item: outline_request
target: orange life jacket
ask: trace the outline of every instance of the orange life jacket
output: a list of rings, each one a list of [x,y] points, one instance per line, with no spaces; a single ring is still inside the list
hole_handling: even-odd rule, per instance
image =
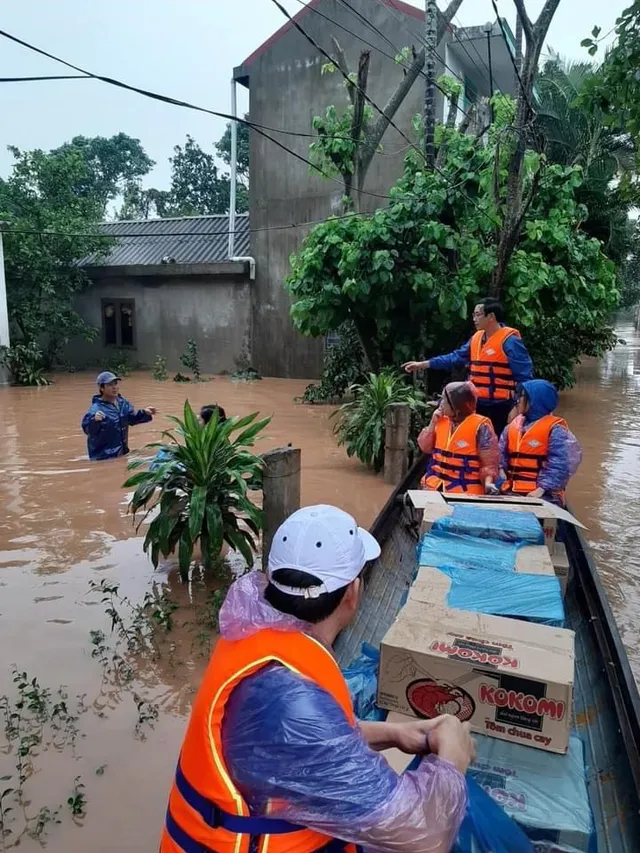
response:
[[[545,466],[548,454],[550,434],[553,428],[558,425],[569,428],[564,419],[549,414],[536,421],[524,430],[519,427],[517,421],[513,421],[507,428],[507,449],[508,459],[506,472],[507,477],[506,482],[501,486],[502,490],[521,494],[526,494],[536,489],[539,473]],[[564,503],[564,492],[554,493]]]
[[[508,338],[515,336],[520,338],[520,333],[515,329],[503,326],[485,341],[483,331],[476,332],[472,337],[470,343],[470,359],[469,378],[477,388],[479,398],[488,400],[505,401],[512,399],[515,393],[516,386],[507,356],[504,350],[504,344]]]
[[[422,485],[426,489],[450,492],[465,492],[471,494],[485,494],[485,487],[481,478],[477,436],[480,426],[484,424],[491,426],[490,419],[473,413],[467,417],[455,428],[450,418],[446,416],[441,417],[436,424],[434,447]]]
[[[225,763],[222,746],[222,725],[226,706],[233,690],[242,680],[268,664],[279,663],[315,683],[332,695],[354,726],[356,722],[347,685],[336,661],[320,643],[301,633],[265,629],[238,641],[218,640],[194,704],[181,752],[169,800],[164,831],[161,838],[160,853],[247,853],[255,849],[259,853],[310,853],[321,850],[357,852],[356,846],[332,839],[318,832],[275,818],[251,817],[249,809],[233,781]]]

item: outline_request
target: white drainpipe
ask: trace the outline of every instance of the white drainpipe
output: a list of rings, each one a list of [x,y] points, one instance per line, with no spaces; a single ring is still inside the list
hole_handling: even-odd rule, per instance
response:
[[[237,175],[237,121],[231,121],[231,158],[229,224],[229,233],[228,252],[229,260],[233,262],[248,262],[250,270],[250,280],[255,280],[256,270],[256,263],[254,258],[250,256],[235,256],[236,197]],[[231,114],[235,119],[237,112],[236,81],[232,77],[231,84]]]
[[[237,160],[237,123],[234,119],[231,123],[231,162],[229,220],[228,258],[233,259],[235,252],[235,229],[236,207]],[[237,108],[236,85],[235,79],[231,79],[231,115],[235,118],[237,115]]]
[[[248,256],[236,256],[229,259],[232,262],[240,262],[249,263],[250,276],[250,280],[255,280],[256,274],[256,262],[254,257]]]

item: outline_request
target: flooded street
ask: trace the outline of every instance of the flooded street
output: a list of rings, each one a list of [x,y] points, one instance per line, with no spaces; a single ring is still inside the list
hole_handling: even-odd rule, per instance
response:
[[[595,561],[609,597],[636,679],[640,684],[640,561],[638,550],[640,539],[640,421],[640,334],[630,324],[618,327],[617,334],[625,341],[601,360],[586,359],[577,371],[578,383],[572,390],[562,395],[561,412],[583,445],[584,456],[582,465],[569,487],[568,500],[574,513],[587,527],[586,536],[593,549]]]
[[[45,724],[42,740],[52,742],[44,757],[36,747],[32,766],[21,773],[14,754],[0,756],[1,789],[18,787],[20,774],[24,776],[25,815],[17,807],[4,821],[13,834],[6,836],[5,846],[16,840],[29,818],[32,831],[42,809],[60,810],[60,826],[47,819],[40,835],[50,851],[151,851],[157,849],[170,784],[192,695],[210,652],[213,629],[208,605],[210,590],[200,584],[181,585],[174,571],[154,572],[127,514],[126,459],[90,464],[86,458],[86,440],[78,424],[94,393],[93,375],[57,376],[55,386],[38,389],[1,388],[0,444],[4,449],[0,472],[0,634],[2,641],[0,693],[15,696],[11,666],[37,680],[38,689],[51,690],[51,706],[59,702],[58,689],[65,684],[67,712],[53,726]],[[123,379],[122,393],[137,406],[155,405],[159,410],[154,422],[130,429],[131,451],[159,438],[168,414],[180,415],[186,395],[195,409],[206,403],[221,403],[229,414],[245,415],[254,411],[274,415],[257,452],[292,442],[303,449],[302,502],[335,502],[354,514],[361,524],[368,527],[385,502],[389,488],[336,447],[328,408],[295,405],[293,398],[304,390],[305,382],[273,380],[240,385],[224,378],[192,386],[153,382],[147,373]],[[129,623],[141,615],[119,599],[126,597],[138,608],[146,593],[155,594],[159,597],[167,580],[180,609],[172,615],[172,631],[156,630],[150,643],[141,644],[112,627],[103,593],[90,589],[91,583],[118,587],[114,608]],[[78,777],[88,816],[75,825],[66,799],[75,795],[74,780]],[[37,841],[23,834],[20,850],[41,849]]]
[[[151,851],[157,849],[168,793],[188,709],[214,638],[209,606],[212,589],[197,579],[185,586],[167,566],[154,574],[126,510],[126,460],[89,464],[79,423],[94,391],[92,375],[58,376],[54,387],[38,389],[0,389],[2,461],[0,465],[0,627],[2,643],[0,694],[17,695],[11,665],[27,675],[22,689],[27,703],[59,709],[41,724],[46,751],[34,748],[32,765],[0,752],[1,789],[23,787],[24,814],[17,805],[9,816],[0,811],[6,829],[5,847],[14,842],[28,822],[32,835],[22,834],[20,850],[38,850],[42,841],[50,851]],[[640,338],[627,326],[618,333],[628,341],[600,362],[590,361],[580,368],[579,385],[563,396],[562,411],[583,444],[585,461],[568,494],[573,510],[584,523],[636,673],[640,677],[640,593],[636,572],[640,523],[634,507],[640,499],[640,428],[636,414],[640,407]],[[153,382],[147,373],[125,378],[121,392],[137,406],[157,406],[155,422],[130,429],[132,451],[159,437],[169,414],[179,415],[187,395],[195,409],[205,403],[221,403],[229,414],[273,414],[257,452],[292,442],[303,449],[302,501],[338,503],[368,527],[384,503],[390,489],[335,446],[329,409],[296,405],[292,399],[303,392],[305,383],[278,379],[240,385],[224,378],[193,386]],[[166,583],[179,610],[167,609]],[[87,812],[73,817],[68,798]],[[30,736],[23,723],[15,741]]]

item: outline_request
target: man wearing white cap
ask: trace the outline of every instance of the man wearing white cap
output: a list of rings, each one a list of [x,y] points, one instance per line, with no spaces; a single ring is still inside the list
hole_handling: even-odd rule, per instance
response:
[[[367,562],[380,556],[379,544],[346,513],[331,506],[310,506],[295,513],[276,531],[271,548],[267,576],[253,571],[232,584],[220,613],[220,636],[196,699],[178,763],[160,848],[161,853],[311,853],[366,850],[399,853],[448,853],[466,810],[465,772],[474,751],[468,728],[452,716],[405,724],[357,723],[346,684],[330,649],[335,640],[356,614],[362,594],[362,572]],[[378,751],[390,747],[425,756],[417,770],[397,776]]]

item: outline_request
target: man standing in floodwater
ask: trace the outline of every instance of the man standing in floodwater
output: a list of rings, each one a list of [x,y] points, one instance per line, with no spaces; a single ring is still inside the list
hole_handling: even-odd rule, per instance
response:
[[[82,428],[87,437],[88,453],[90,460],[102,460],[114,458],[128,453],[128,431],[130,426],[151,421],[156,410],[153,406],[135,410],[131,403],[120,395],[119,390],[120,377],[109,371],[104,371],[98,375],[96,382],[99,393],[93,397],[91,406],[82,419]]]
[[[423,369],[448,370],[466,365],[469,369],[468,378],[476,387],[478,393],[477,414],[490,418],[498,437],[502,434],[516,400],[516,393],[520,384],[533,378],[533,364],[518,330],[504,325],[504,309],[500,302],[493,298],[489,297],[479,301],[473,312],[473,320],[476,331],[469,341],[452,353],[435,357],[425,361],[412,361],[402,365],[408,373]]]

